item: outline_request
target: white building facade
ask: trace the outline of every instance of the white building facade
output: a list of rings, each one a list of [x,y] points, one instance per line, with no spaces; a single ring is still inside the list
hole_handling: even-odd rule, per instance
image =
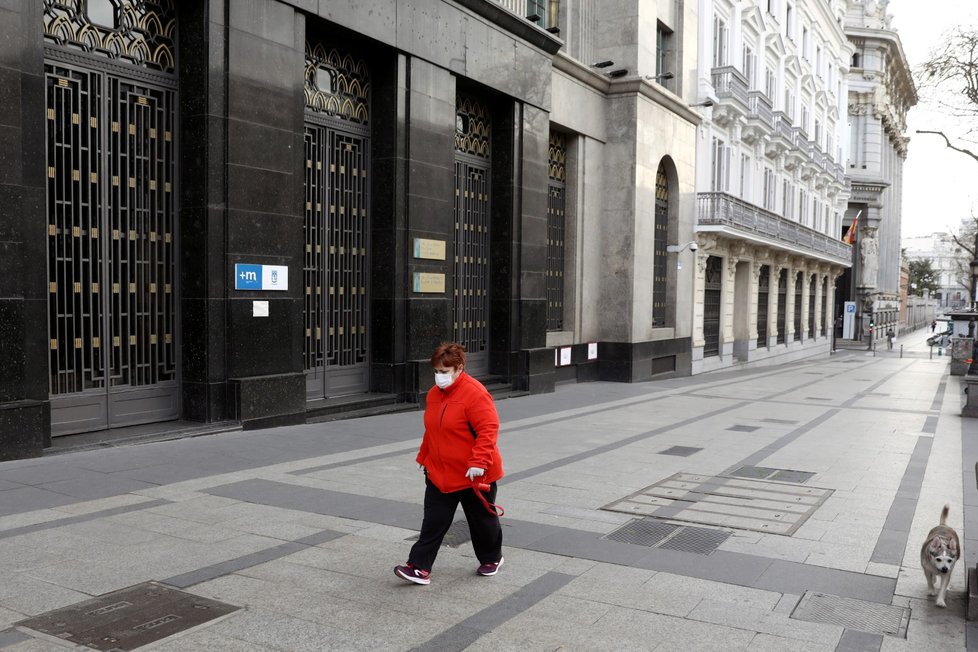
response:
[[[697,100],[705,106],[705,118],[697,130],[696,194],[697,198],[695,272],[693,298],[692,373],[747,363],[776,363],[829,351],[836,279],[851,263],[851,247],[841,241],[842,219],[848,197],[845,169],[848,130],[846,122],[847,76],[852,49],[841,26],[848,4],[843,0],[700,0]]]
[[[847,99],[849,154],[847,172],[851,181],[851,194],[844,223],[848,225],[859,215],[855,244],[857,252],[851,273],[840,282],[840,293],[844,298],[855,302],[862,339],[871,338],[870,329],[879,333],[898,326],[903,175],[903,162],[907,157],[906,112],[917,103],[917,95],[899,36],[891,27],[891,17],[886,12],[887,0],[849,0],[844,23],[847,36],[852,46]]]
[[[931,297],[936,300],[940,308],[948,310],[967,308],[969,300],[969,290],[962,282],[962,275],[970,273],[969,263],[971,259],[968,253],[955,242],[952,234],[944,232],[936,232],[931,234],[903,238],[901,243],[907,262],[929,260],[933,270],[937,273],[938,287]],[[912,294],[916,289],[910,288]]]

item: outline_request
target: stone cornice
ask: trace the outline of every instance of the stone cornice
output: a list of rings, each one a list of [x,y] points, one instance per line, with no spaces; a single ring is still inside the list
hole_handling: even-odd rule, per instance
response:
[[[510,12],[498,4],[484,0],[455,0],[455,2],[476,14],[505,29],[525,41],[539,48],[550,55],[555,55],[563,45],[563,41],[542,29],[524,18]]]

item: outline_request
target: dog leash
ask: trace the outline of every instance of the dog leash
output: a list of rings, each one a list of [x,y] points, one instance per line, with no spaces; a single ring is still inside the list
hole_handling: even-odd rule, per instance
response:
[[[489,502],[484,493],[488,493],[491,489],[490,485],[479,481],[475,478],[471,478],[472,488],[474,492],[489,512],[495,516],[502,517],[505,513],[503,506]]]

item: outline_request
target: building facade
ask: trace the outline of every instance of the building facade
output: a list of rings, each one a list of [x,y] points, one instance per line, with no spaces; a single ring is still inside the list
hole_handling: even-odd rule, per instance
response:
[[[697,197],[695,275],[692,358],[692,373],[747,363],[774,363],[829,351],[836,279],[851,265],[851,247],[839,239],[848,192],[844,169],[846,81],[851,49],[840,24],[847,8],[845,1],[804,0],[700,0],[698,98],[707,114],[697,133]]]
[[[945,232],[936,232],[929,235],[906,237],[902,239],[901,245],[907,261],[930,261],[932,268],[938,275],[938,287],[932,296],[937,302],[938,307],[945,310],[968,309],[970,293],[967,286],[961,282],[971,273],[970,268],[971,256],[956,243],[952,234]]]
[[[917,101],[916,92],[899,36],[891,29],[886,0],[848,0],[844,21],[845,31],[852,48],[847,104],[849,127],[849,147],[848,170],[852,188],[844,223],[847,228],[855,221],[855,255],[851,272],[841,279],[839,299],[855,301],[861,336],[866,337],[898,327],[901,253],[901,210],[903,183],[903,162],[907,156],[906,113]]]
[[[40,454],[55,436],[151,423],[236,423],[248,428],[295,423],[336,410],[382,402],[415,404],[431,384],[427,358],[438,343],[454,339],[468,346],[468,372],[511,391],[552,392],[556,382],[597,379],[632,381],[690,372],[693,269],[680,245],[693,240],[695,139],[700,114],[688,105],[696,93],[696,5],[634,0],[600,8],[595,0],[440,0],[375,4],[272,0],[16,0],[0,8],[1,68],[16,92],[4,93],[0,221],[0,460]]]

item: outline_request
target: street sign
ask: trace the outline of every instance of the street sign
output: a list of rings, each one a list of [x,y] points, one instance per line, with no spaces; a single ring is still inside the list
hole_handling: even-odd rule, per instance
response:
[[[854,339],[855,327],[856,303],[851,301],[846,301],[844,304],[843,327],[843,339],[850,340]]]
[[[288,291],[288,266],[248,264],[235,264],[234,276],[235,290],[268,291]]]

